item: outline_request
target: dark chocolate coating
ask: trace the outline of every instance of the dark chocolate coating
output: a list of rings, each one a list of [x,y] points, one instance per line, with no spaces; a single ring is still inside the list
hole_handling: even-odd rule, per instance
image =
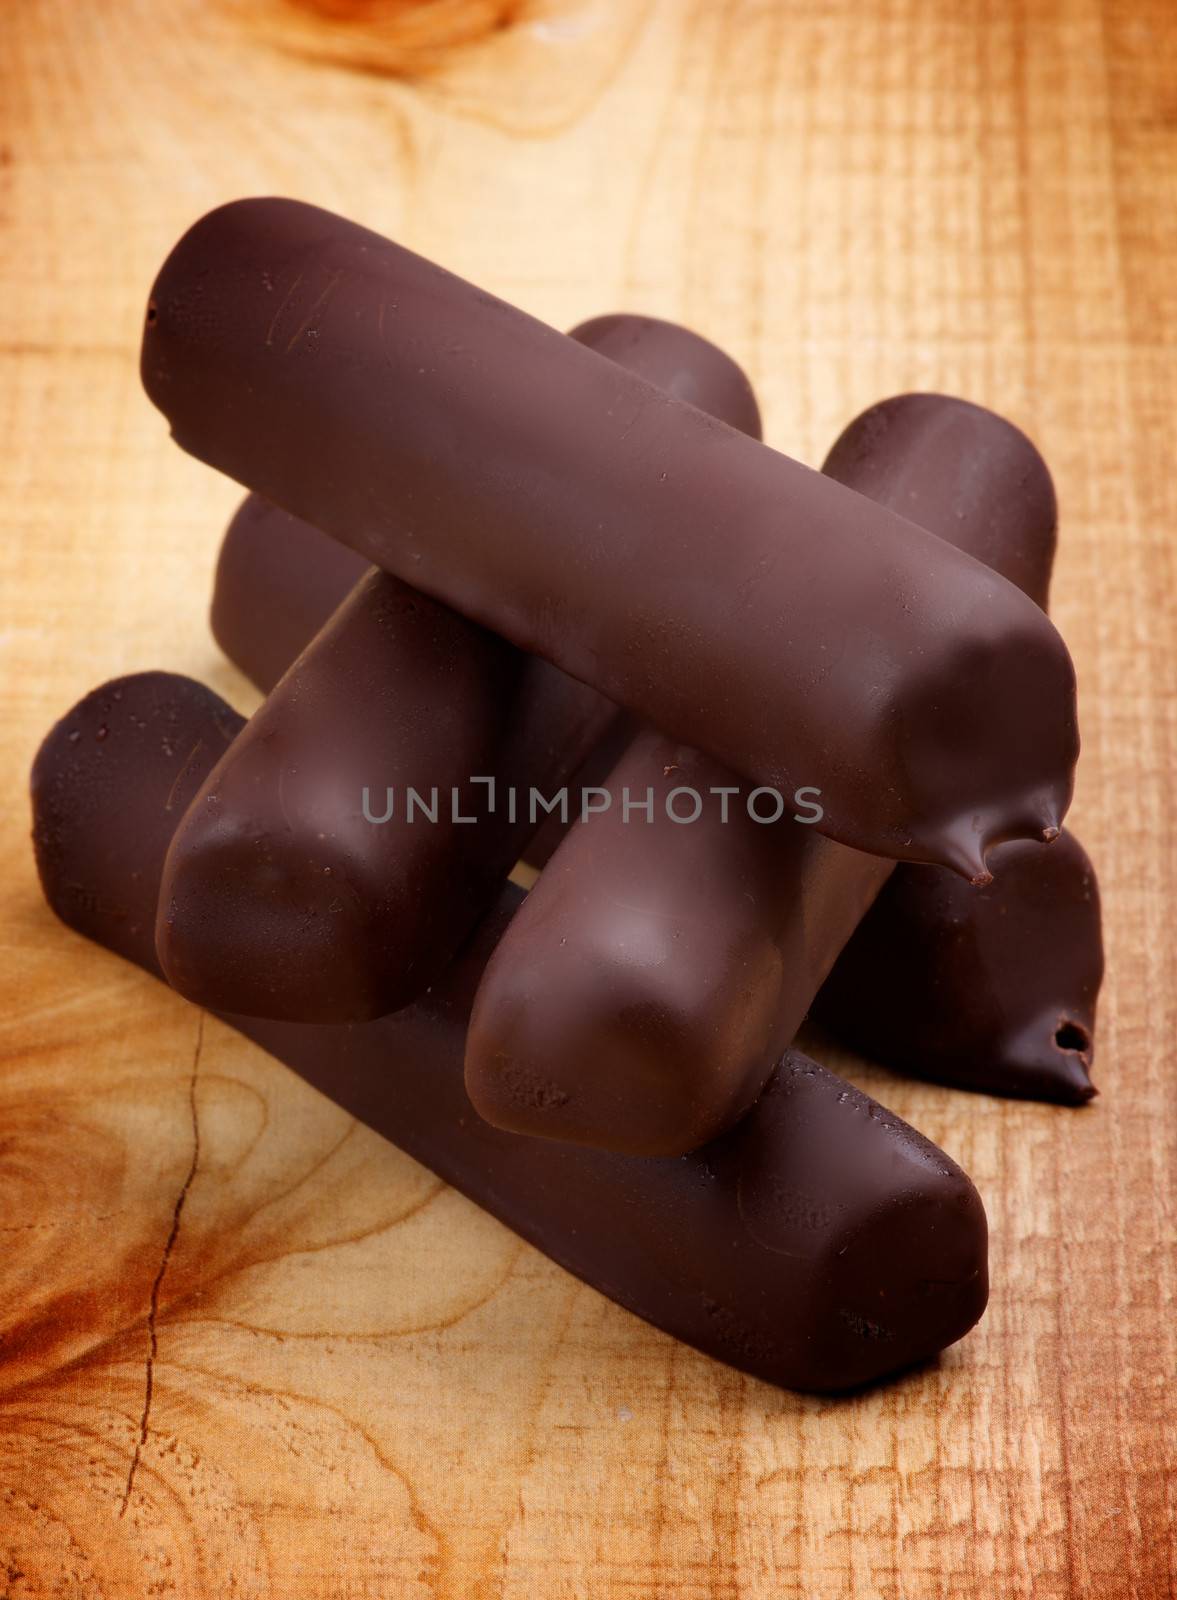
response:
[[[983,894],[954,894],[951,947],[940,946],[938,905],[949,893],[943,870],[901,865],[840,958],[814,1009],[823,1026],[866,1056],[958,1088],[962,1060],[968,1063],[969,1089],[1076,1104],[1089,1099],[1095,1001],[1103,961],[1094,871],[1078,843],[1067,832],[1050,851],[1002,845],[993,857],[998,876]],[[263,689],[271,686],[335,608],[330,589],[337,562],[365,570],[360,558],[321,532],[251,495],[229,528],[219,564],[214,614],[221,646]],[[886,455],[873,457],[866,442],[912,428],[925,408],[914,395],[876,407],[843,435],[830,459],[841,457],[868,481]],[[1049,571],[1045,541],[1021,544],[1016,533],[1023,519],[1015,515],[992,525],[1008,546],[1009,571],[1040,604],[1046,602]],[[620,717],[575,780],[600,786],[634,735],[628,719]],[[553,815],[525,848],[526,860],[544,867],[566,831]],[[980,987],[958,956],[970,947],[989,950],[985,981]],[[1021,951],[1035,946],[1018,932],[1023,925],[1037,930],[1036,942],[1051,953],[1048,961],[1022,959]],[[1087,1040],[1084,1048],[1058,1045],[1056,1016],[1064,1013],[1077,1032],[1063,1041]],[[1049,482],[1032,473],[1026,478],[1027,506],[1049,493]],[[1007,943],[993,948],[992,929],[1004,930]],[[1042,531],[1049,521],[1044,513],[1026,518]],[[987,539],[985,521],[973,519],[978,539]],[[957,425],[968,422],[969,407],[955,411]],[[971,553],[992,557],[989,545],[978,543]],[[924,928],[921,908],[927,903],[932,925]],[[903,973],[901,984],[884,974]],[[1087,913],[1072,920],[1076,905]],[[918,1013],[909,1001],[920,995]]]
[[[835,959],[894,864],[847,848],[788,818],[771,826],[750,821],[740,796],[730,798],[727,823],[709,787],[739,784],[731,774],[698,752],[649,731],[640,733],[603,783],[613,804],[571,827],[493,954],[473,1008],[467,1048],[466,1085],[474,1108],[497,1128],[637,1155],[671,1156],[695,1149],[734,1124],[757,1098]],[[664,801],[675,788],[694,789],[706,801],[699,821],[679,824],[668,819]],[[634,801],[653,793],[653,822],[622,808],[626,791]],[[691,810],[690,798],[678,798],[680,815]]]
[[[587,806],[594,805],[597,797],[586,792],[600,789],[641,730],[639,725],[629,712],[620,712],[573,777],[568,787],[568,813],[551,811],[534,837],[529,840],[523,853],[523,860],[538,871],[545,868],[573,823]]]
[[[222,650],[259,688],[268,693],[370,567],[352,550],[256,494],[246,496],[225,532],[217,564],[211,612],[212,631]],[[599,786],[632,739],[637,727],[629,714],[618,711],[569,783],[569,817],[580,814],[582,788]],[[523,847],[523,860],[538,869],[546,865],[569,825],[552,811]],[[692,369],[686,367],[677,378],[681,383]],[[605,319],[627,323],[643,319],[625,318]]]
[[[288,671],[211,774],[177,828],[164,869],[156,932],[159,959],[171,984],[193,1001],[223,1010],[303,1021],[347,1021],[378,1016],[404,1005],[435,979],[503,885],[528,830],[526,810],[513,821],[504,805],[488,816],[481,775],[509,785],[539,777],[561,782],[594,745],[611,711],[595,693],[375,568],[369,572]],[[432,805],[436,785],[435,822],[408,810],[410,787]],[[386,813],[386,789],[393,789],[393,817],[383,824],[369,819]]]
[[[831,446],[821,471],[891,509],[1002,576],[1045,611],[1057,540],[1057,503],[1051,475],[1038,449],[1023,432],[997,413],[963,399],[931,393],[910,393],[882,400],[855,417]]]
[[[839,958],[815,1005],[815,1018],[848,1045],[897,1070],[963,1088],[1081,1105],[1095,1094],[1090,1079],[1096,1005],[1103,969],[1099,892],[1094,870],[1080,843],[1066,830],[1053,845],[1012,841],[993,851],[994,882],[976,889],[940,869],[912,866],[895,873]]]
[[[739,781],[709,758],[649,731],[640,734],[606,781],[613,805],[571,829],[490,961],[473,1010],[466,1063],[467,1090],[478,1112],[497,1127],[637,1154],[677,1155],[715,1137],[745,1113],[799,1027],[836,958],[892,871],[894,863],[845,848],[791,817],[769,827],[751,819],[741,797],[731,797],[727,815],[709,798],[698,821],[682,825],[668,819],[664,797],[680,785],[701,795]],[[1056,508],[1051,479],[1039,453],[1019,430],[983,408],[941,395],[908,395],[882,403],[853,422],[830,452],[825,471],[924,522],[928,530],[1020,579],[1035,599],[1046,599],[1056,537]],[[656,796],[652,821],[624,820],[625,793]],[[973,891],[961,881],[960,902]]]
[[[211,611],[212,632],[222,650],[257,687],[268,693],[332,615],[353,586],[371,568],[347,547],[256,494],[248,494],[228,525],[218,558]],[[569,783],[569,818],[580,814],[582,789],[599,786],[633,738],[637,727],[629,713],[617,712]],[[552,811],[523,847],[523,859],[537,870],[546,865],[570,824]]]
[[[1041,611],[998,575],[875,503],[785,457],[396,245],[336,216],[293,201],[242,200],[205,216],[176,245],[153,286],[142,351],[142,381],[181,445],[393,572],[753,780],[790,794],[803,785],[822,789],[825,834],[880,855],[942,863],[977,877],[990,844],[1058,827],[1069,800],[1077,747],[1073,670],[1064,645]]]
[[[157,933],[158,956],[172,986],[197,1003],[239,1013],[305,1022],[364,1020],[399,1009],[433,981],[493,900],[533,831],[530,789],[546,795],[566,784],[618,713],[595,691],[374,568],[306,647],[211,775],[176,832],[164,870]],[[751,387],[736,363],[698,335],[656,319],[616,316],[588,323],[571,337],[605,347],[636,370],[663,378],[744,426],[760,427]],[[412,790],[424,796],[434,818],[410,810]]]
[[[214,639],[232,662],[266,694],[272,689],[364,575],[371,565],[350,549],[256,494],[247,495],[226,529],[217,564],[210,618]]]
[[[909,1368],[963,1336],[983,1312],[987,1294],[987,1234],[983,1207],[971,1182],[942,1152],[883,1108],[796,1052],[789,1051],[757,1107],[732,1134],[685,1161],[634,1159],[500,1133],[472,1114],[463,1088],[462,1057],[468,1007],[484,961],[520,896],[510,888],[456,965],[427,997],[396,1015],[361,1025],[308,1025],[234,1018],[233,1025],[571,1271],[651,1323],[722,1360],[773,1383],[819,1392],[848,1389]],[[93,692],[50,732],[33,770],[34,842],[48,902],[69,926],[157,972],[151,929],[163,860],[176,820],[241,722],[211,691],[170,675],[148,672]]]

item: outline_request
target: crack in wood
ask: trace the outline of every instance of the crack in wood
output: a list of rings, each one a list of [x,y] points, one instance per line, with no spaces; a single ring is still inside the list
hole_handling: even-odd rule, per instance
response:
[[[144,1403],[140,1419],[139,1432],[132,1455],[118,1515],[124,1518],[129,1505],[141,1457],[147,1441],[154,1390],[154,1372],[158,1349],[157,1324],[163,1284],[178,1237],[185,1203],[198,1168],[200,1153],[200,1133],[196,1094],[200,1061],[203,1044],[205,1012],[198,1012],[198,1024],[189,1083],[189,1102],[192,1132],[192,1153],[188,1169],[175,1201],[169,1231],[151,1289],[147,1318],[148,1352],[145,1369]]]

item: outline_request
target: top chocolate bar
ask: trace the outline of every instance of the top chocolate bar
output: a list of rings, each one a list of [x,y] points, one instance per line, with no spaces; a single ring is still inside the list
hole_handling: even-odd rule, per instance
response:
[[[1073,670],[1061,638],[1038,607],[1004,578],[897,515],[739,432],[397,245],[332,214],[289,200],[241,200],[208,214],[183,237],[163,266],[150,297],[142,359],[143,382],[183,447],[410,582],[785,798],[806,790],[802,813],[833,839],[883,856],[944,864],[983,882],[985,850],[1008,837],[1054,837],[1068,804],[1077,749]]]

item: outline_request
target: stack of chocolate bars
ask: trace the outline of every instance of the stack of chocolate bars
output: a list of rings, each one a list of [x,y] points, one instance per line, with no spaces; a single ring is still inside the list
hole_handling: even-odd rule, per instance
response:
[[[938,1147],[793,1047],[804,1018],[888,1066],[956,1087],[1083,1104],[1102,959],[1096,878],[1080,844],[1062,830],[1078,749],[1072,663],[1045,610],[1057,529],[1053,485],[1039,453],[1018,429],[977,405],[932,394],[886,400],[850,423],[817,473],[764,446],[752,387],[728,356],[686,329],[645,317],[605,316],[562,335],[361,227],[294,201],[254,200],[228,205],[197,222],[164,263],[147,308],[141,375],[179,445],[251,490],[224,538],[212,608],[216,638],[267,696],[249,723],[194,681],[152,671],[96,689],[48,735],[33,770],[34,839],[45,894],[61,918],[217,1013],[604,1294],[697,1348],[774,1383],[819,1392],[856,1387],[930,1358],[975,1324],[987,1301],[987,1221],[974,1185]],[[508,880],[520,859],[543,869],[528,895]]]

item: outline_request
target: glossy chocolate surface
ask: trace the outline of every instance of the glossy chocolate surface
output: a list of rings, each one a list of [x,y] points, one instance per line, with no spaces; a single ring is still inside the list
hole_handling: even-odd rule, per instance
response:
[[[436,978],[495,896],[544,813],[532,810],[532,788],[546,796],[561,788],[599,742],[617,710],[593,690],[376,568],[371,570],[299,655],[213,773],[178,828],[165,865],[157,932],[159,958],[172,985],[198,1003],[246,1014],[300,1021],[368,1020],[405,1005]],[[760,427],[747,377],[723,352],[690,331],[655,319],[614,315],[587,324],[572,333],[744,426]],[[241,589],[228,572],[217,585],[218,611],[236,620],[246,609],[227,598]],[[251,537],[229,533],[229,552],[258,545],[256,525]],[[305,543],[305,524],[277,529]]]
[[[183,447],[355,548],[360,554],[595,688],[677,739],[790,796],[800,786],[821,788],[828,836],[886,856],[943,863],[978,877],[990,844],[1058,827],[1068,803],[1077,748],[1073,672],[1064,645],[1040,611],[1000,576],[875,502],[809,470],[396,245],[336,216],[289,200],[238,201],[203,218],[178,243],[159,274],[149,305],[142,357],[143,382]]]
[[[473,1115],[463,1088],[462,1057],[469,1004],[487,956],[519,900],[509,889],[456,965],[426,998],[395,1016],[360,1025],[314,1025],[232,1018],[233,1025],[581,1278],[656,1326],[760,1378],[794,1388],[833,1392],[870,1382],[925,1360],[966,1333],[984,1310],[987,1291],[987,1223],[971,1182],[940,1150],[877,1104],[796,1052],[789,1051],[754,1110],[732,1133],[686,1160],[635,1159],[498,1132]],[[34,843],[46,898],[69,927],[158,972],[151,927],[164,857],[178,817],[243,722],[209,690],[169,674],[148,673],[103,686],[80,703],[47,736],[33,768]]]
[[[259,688],[268,693],[370,567],[355,552],[256,494],[246,496],[226,530],[217,562],[211,611],[212,632],[222,650]],[[569,781],[569,818],[580,814],[583,788],[599,786],[635,735],[638,726],[628,712],[612,714],[601,737]],[[570,825],[553,811],[523,845],[523,859],[536,870],[545,866]]]
[[[1095,872],[1078,842],[1066,833],[1049,851],[1009,844],[994,852],[996,878],[983,892],[953,891],[943,872],[901,864],[837,963],[813,1013],[827,1030],[868,1057],[950,1086],[1078,1104],[1091,1097],[1095,999],[1103,960]],[[213,611],[221,647],[263,688],[269,688],[334,609],[339,568],[358,575],[366,569],[361,559],[322,533],[252,496],[231,523],[221,552]],[[1024,506],[998,519],[973,518],[974,554],[992,560],[997,539],[1006,545],[1007,570],[1042,605],[1047,599],[1053,512],[1049,479],[1036,470],[1026,472]],[[832,456],[877,491],[884,453],[873,454],[868,441],[927,422],[933,397],[909,397],[875,407],[846,432]],[[603,784],[634,734],[619,723],[586,762],[583,782]],[[527,861],[544,866],[566,832],[553,817],[526,846]],[[961,957],[969,948],[988,952],[980,983]],[[972,428],[972,409],[958,404],[939,421]],[[940,905],[952,901],[952,943],[942,946]],[[1050,952],[1047,960],[1023,958],[1035,942]],[[1063,1013],[1077,1031],[1056,1037]],[[907,502],[918,499],[918,486],[908,483]],[[1018,536],[1019,528],[1036,528],[1033,540]],[[1037,930],[1028,942],[1021,929]]]
[[[668,1155],[690,1150],[732,1125],[758,1096],[776,1060],[793,1039],[833,963],[892,871],[893,863],[836,844],[793,815],[812,815],[806,807],[769,826],[750,817],[745,789],[722,805],[714,791],[738,789],[740,780],[708,758],[650,731],[640,734],[605,782],[611,807],[572,827],[487,966],[472,1015],[466,1066],[468,1092],[480,1113],[500,1128],[635,1153]],[[836,443],[823,469],[1018,579],[1040,604],[1046,600],[1055,543],[1056,511],[1051,479],[1039,453],[1018,429],[982,408],[944,396],[910,395],[887,401],[856,419]],[[678,789],[677,815],[688,816],[704,796],[698,821],[676,822],[666,802]],[[956,901],[965,907],[974,888],[961,880]],[[858,985],[848,985],[844,1006],[857,1005]],[[652,795],[648,812],[631,804]]]
[[[756,1099],[842,947],[890,872],[892,863],[850,850],[787,818],[771,826],[750,821],[741,795],[731,795],[726,824],[717,798],[706,799],[699,821],[676,823],[668,815],[667,802],[685,817],[695,806],[687,791],[707,797],[711,786],[738,787],[738,779],[698,752],[648,731],[638,736],[602,784],[613,800],[610,808],[573,825],[528,896],[489,964],[472,1013],[466,1067],[467,1090],[476,1109],[498,1128],[642,1155],[680,1155],[713,1138],[735,1122]],[[634,807],[626,820],[625,795],[637,802],[650,796],[652,821]]]

